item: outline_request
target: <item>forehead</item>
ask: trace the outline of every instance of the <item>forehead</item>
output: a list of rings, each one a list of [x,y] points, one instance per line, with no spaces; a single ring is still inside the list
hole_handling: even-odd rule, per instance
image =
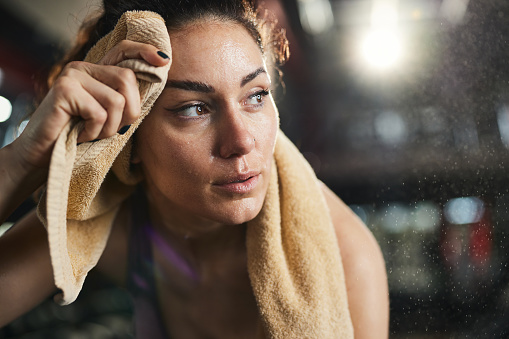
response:
[[[248,73],[266,64],[258,45],[244,27],[237,23],[212,20],[206,20],[190,24],[181,29],[174,31],[170,31],[173,61],[169,74],[169,78],[194,77],[205,78],[209,76],[218,77],[230,76],[236,73]]]

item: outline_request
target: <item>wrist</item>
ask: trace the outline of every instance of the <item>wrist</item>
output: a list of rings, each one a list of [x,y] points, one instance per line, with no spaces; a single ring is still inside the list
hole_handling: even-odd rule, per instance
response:
[[[38,188],[46,181],[48,170],[31,165],[26,162],[18,149],[17,145],[14,142],[0,149],[0,223],[4,221],[12,212]]]
[[[10,180],[13,187],[19,187],[28,185],[35,186],[33,190],[41,186],[47,178],[48,169],[36,166],[27,161],[24,155],[25,152],[19,144],[18,138],[3,148],[2,161],[0,166],[0,170],[5,171],[6,177]]]

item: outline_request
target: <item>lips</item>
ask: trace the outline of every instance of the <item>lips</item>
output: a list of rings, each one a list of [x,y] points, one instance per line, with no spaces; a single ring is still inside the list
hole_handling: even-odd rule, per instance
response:
[[[214,187],[220,190],[227,192],[239,194],[245,194],[251,192],[256,186],[259,180],[260,172],[249,172],[244,174],[237,174],[218,181],[213,184]]]

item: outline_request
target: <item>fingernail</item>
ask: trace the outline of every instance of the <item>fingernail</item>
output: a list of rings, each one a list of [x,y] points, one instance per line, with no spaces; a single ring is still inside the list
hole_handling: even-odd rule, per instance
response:
[[[118,134],[122,135],[126,133],[129,129],[131,125],[127,125],[123,127],[118,131]]]
[[[163,52],[162,51],[158,51],[157,54],[164,59],[169,59],[169,56]]]

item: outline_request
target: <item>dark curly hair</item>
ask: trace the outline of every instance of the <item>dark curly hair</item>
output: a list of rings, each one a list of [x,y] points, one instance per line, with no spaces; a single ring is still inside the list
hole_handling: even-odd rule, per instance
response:
[[[122,14],[127,11],[136,10],[146,10],[156,12],[163,17],[169,30],[177,30],[194,21],[206,18],[235,22],[241,24],[251,35],[270,64],[274,66],[281,76],[278,66],[283,64],[289,56],[288,43],[284,29],[277,29],[277,21],[266,11],[255,10],[253,3],[247,0],[104,0],[102,10],[85,20],[80,28],[75,45],[50,71],[46,81],[40,84],[38,89],[40,101],[45,95],[66,64],[72,61],[83,60],[90,49],[101,38],[113,29]]]

